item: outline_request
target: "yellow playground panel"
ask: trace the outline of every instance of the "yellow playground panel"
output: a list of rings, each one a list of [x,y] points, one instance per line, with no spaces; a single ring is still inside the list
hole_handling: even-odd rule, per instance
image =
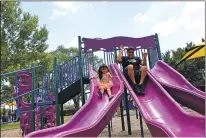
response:
[[[1,107],[10,106],[8,107],[12,106],[16,106],[16,102],[15,101],[11,103],[6,103],[1,105]]]
[[[205,42],[203,42],[201,43],[196,45],[190,50],[185,54],[181,60],[181,61],[186,60],[188,60],[198,58],[206,56],[205,55]]]

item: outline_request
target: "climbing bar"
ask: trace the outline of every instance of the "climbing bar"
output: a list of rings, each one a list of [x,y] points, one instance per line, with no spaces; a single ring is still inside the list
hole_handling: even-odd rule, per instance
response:
[[[36,66],[28,68],[27,68],[13,72],[5,73],[6,74],[1,74],[1,78],[2,77],[10,75],[15,75],[16,73],[25,71],[30,70],[34,68],[39,68],[43,67],[44,69],[44,66],[42,65],[38,66]]]

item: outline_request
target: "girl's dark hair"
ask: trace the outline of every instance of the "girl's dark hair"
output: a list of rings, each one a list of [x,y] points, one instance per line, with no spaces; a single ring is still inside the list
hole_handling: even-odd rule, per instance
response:
[[[102,64],[99,68],[98,73],[100,81],[101,80],[103,76],[102,73],[101,68],[106,67],[109,73],[109,69],[107,65],[106,64]]]

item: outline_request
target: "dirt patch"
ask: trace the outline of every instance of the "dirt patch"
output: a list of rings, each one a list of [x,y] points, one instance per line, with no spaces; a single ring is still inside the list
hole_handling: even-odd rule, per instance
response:
[[[1,137],[21,137],[21,130],[19,129],[10,129],[8,130],[2,130],[1,133]]]

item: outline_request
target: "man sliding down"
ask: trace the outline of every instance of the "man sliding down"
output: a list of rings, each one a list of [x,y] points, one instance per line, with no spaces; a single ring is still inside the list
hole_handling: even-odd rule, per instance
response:
[[[137,95],[143,95],[144,93],[144,88],[143,83],[147,72],[146,61],[147,53],[142,53],[143,57],[143,59],[142,61],[139,57],[135,57],[134,54],[134,49],[133,47],[129,47],[127,50],[127,56],[122,56],[124,48],[124,47],[122,44],[120,47],[120,51],[117,57],[117,59],[118,63],[122,64],[123,68],[123,72],[125,77],[128,81],[133,87],[133,89]]]

